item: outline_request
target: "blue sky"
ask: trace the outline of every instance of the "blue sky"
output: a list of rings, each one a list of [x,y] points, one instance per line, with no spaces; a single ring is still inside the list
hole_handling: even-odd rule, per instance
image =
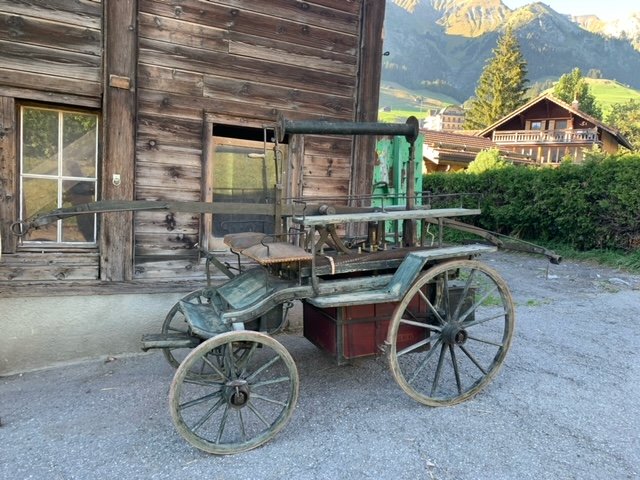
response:
[[[559,13],[577,15],[590,14],[594,14],[603,19],[623,18],[632,12],[640,12],[640,2],[637,0],[542,0],[542,2],[548,5]],[[532,0],[502,0],[504,4],[513,9],[527,4],[534,3]]]

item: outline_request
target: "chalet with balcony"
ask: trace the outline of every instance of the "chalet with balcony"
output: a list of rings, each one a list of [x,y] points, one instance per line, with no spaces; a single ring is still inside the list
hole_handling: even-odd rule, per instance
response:
[[[581,111],[577,101],[570,105],[547,93],[533,99],[526,104],[482,131],[478,135],[492,140],[500,149],[507,150],[530,157],[537,164],[559,164],[563,159],[570,158],[579,164],[584,158],[584,151],[597,146],[607,153],[616,153],[620,147],[632,149],[630,142],[616,129],[606,125],[599,120]]]

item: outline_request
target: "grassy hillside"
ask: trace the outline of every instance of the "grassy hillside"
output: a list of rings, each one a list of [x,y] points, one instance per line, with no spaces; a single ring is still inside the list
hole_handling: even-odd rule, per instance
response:
[[[430,109],[439,109],[448,105],[459,105],[463,102],[450,97],[428,90],[413,90],[407,89],[398,84],[390,82],[383,82],[380,92],[380,110],[378,116],[378,121],[389,122],[404,122],[406,118],[413,115],[420,119],[426,117]],[[602,108],[605,119],[613,104],[624,103],[631,99],[640,100],[640,91],[622,84],[614,80],[600,79],[587,79],[592,93]],[[390,111],[384,111],[386,107]]]
[[[621,103],[625,103],[629,100],[640,100],[640,91],[624,85],[614,80],[600,79],[587,79],[590,87],[591,93],[595,96],[597,101],[600,105],[606,118],[606,116],[610,110],[612,105]]]
[[[383,82],[380,91],[380,97],[379,101],[380,109],[378,116],[378,121],[393,122],[404,122],[408,116],[413,115],[420,119],[426,117],[430,109],[439,109],[451,104],[458,105],[460,102],[454,98],[425,89],[417,90],[411,90],[401,86],[392,82]]]

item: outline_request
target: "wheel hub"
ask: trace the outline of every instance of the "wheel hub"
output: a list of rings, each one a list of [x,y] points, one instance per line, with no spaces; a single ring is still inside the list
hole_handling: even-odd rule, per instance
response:
[[[453,324],[449,324],[443,328],[442,333],[442,337],[444,341],[448,344],[453,345],[464,345],[468,338],[468,334],[466,330],[457,325]]]
[[[229,405],[235,408],[243,408],[248,402],[250,398],[250,391],[248,383],[244,380],[237,379],[237,380],[230,381],[225,384],[224,395]]]

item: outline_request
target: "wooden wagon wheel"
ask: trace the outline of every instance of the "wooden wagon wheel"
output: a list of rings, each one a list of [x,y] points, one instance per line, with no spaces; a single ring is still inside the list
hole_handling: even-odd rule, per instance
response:
[[[185,317],[179,306],[179,301],[167,313],[161,329],[161,334],[182,333],[189,333],[189,327]],[[191,348],[163,348],[162,352],[167,361],[172,367],[177,368],[184,359],[192,350]],[[208,295],[209,289],[203,288],[192,292],[182,297],[180,301],[202,304],[210,303],[210,299]],[[202,373],[204,365],[194,365],[194,373]]]
[[[487,385],[496,375],[504,360],[511,343],[515,324],[514,306],[508,287],[496,271],[479,262],[471,260],[454,260],[435,265],[417,279],[394,311],[388,334],[389,360],[392,373],[400,387],[411,397],[421,403],[432,406],[453,405],[469,399]]]
[[[193,350],[178,368],[172,382],[169,395],[171,416],[178,432],[192,445],[204,451],[216,454],[234,454],[258,447],[276,435],[289,421],[298,398],[299,380],[296,366],[291,356],[281,344],[267,335],[251,331],[233,331],[218,335],[204,342]],[[208,377],[195,378],[188,375],[193,366],[203,361],[207,362],[209,367],[218,373],[216,378]],[[207,359],[213,354],[221,359],[220,365]]]

